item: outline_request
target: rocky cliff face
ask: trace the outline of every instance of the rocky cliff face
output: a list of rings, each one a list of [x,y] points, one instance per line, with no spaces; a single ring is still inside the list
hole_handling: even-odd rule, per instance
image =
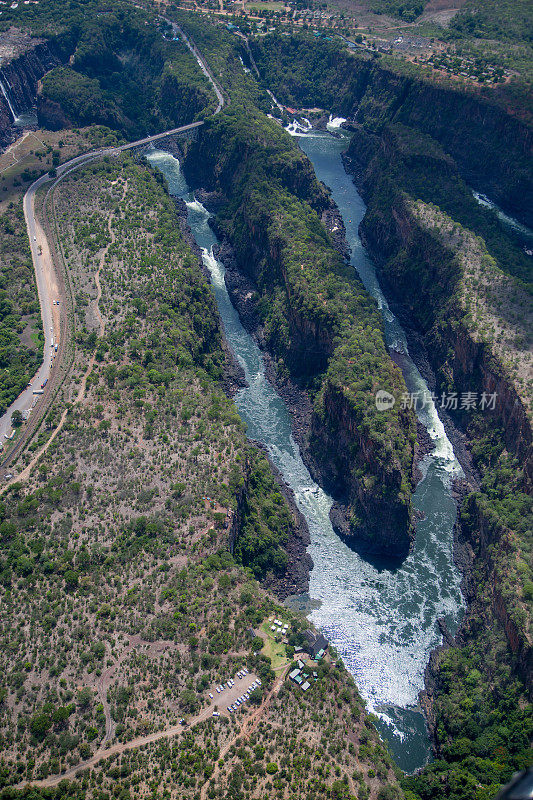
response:
[[[53,101],[49,98],[44,96],[40,93],[37,94],[37,108],[39,124],[43,127],[53,131],[60,130],[71,125],[71,124],[60,104]]]
[[[410,485],[405,479],[405,468],[396,456],[384,452],[384,446],[369,434],[354,407],[352,398],[338,382],[330,379],[327,368],[335,349],[336,330],[333,319],[326,314],[315,316],[309,307],[305,308],[294,290],[284,257],[282,242],[268,235],[269,221],[265,220],[264,226],[256,224],[244,225],[246,247],[238,259],[239,268],[257,285],[267,286],[272,300],[272,284],[278,281],[286,288],[286,300],[282,322],[289,330],[288,345],[281,325],[268,326],[261,334],[262,343],[275,355],[281,355],[293,381],[305,383],[326,373],[320,394],[314,404],[308,427],[301,442],[305,460],[314,478],[339,501],[335,506],[332,521],[336,530],[361,552],[402,559],[407,556],[415,534],[411,516]],[[399,421],[404,434],[408,436],[412,426],[410,415],[406,411]],[[268,277],[264,275],[265,261],[268,265]]]
[[[435,207],[429,210],[440,223],[436,228],[430,228],[416,212],[417,204],[398,188],[391,175],[385,187],[379,165],[396,156],[387,137],[369,136],[359,129],[355,135],[346,164],[356,176],[369,205],[361,229],[362,236],[378,267],[381,282],[393,307],[407,325],[422,335],[437,381],[437,391],[475,392],[478,397],[496,395],[496,405],[485,409],[480,431],[464,412],[458,419],[467,429],[472,447],[487,447],[483,439],[488,429],[497,432],[505,451],[515,457],[519,466],[509,502],[520,494],[530,492],[533,484],[533,449],[531,425],[525,402],[518,392],[520,388],[497,352],[498,343],[482,338],[466,302],[464,261],[460,251],[451,247],[443,216]],[[530,686],[533,672],[533,651],[527,630],[527,615],[521,599],[521,585],[505,581],[505,563],[509,567],[526,554],[519,536],[507,526],[513,518],[498,513],[490,498],[493,491],[504,497],[504,490],[498,483],[502,478],[490,478],[494,482],[487,495],[483,489],[467,496],[462,516],[462,531],[485,588],[472,587],[473,602],[478,602],[477,593],[489,599],[490,612],[502,625],[516,663],[525,682]],[[428,175],[436,175],[448,168],[442,158],[433,164],[425,155]],[[467,255],[475,257],[475,238],[468,231],[461,234],[468,246]],[[486,302],[482,293],[482,274],[478,274],[474,287],[479,302]],[[513,286],[513,278],[501,276]],[[498,292],[499,303],[506,297]],[[387,202],[382,202],[386,190]]]
[[[349,52],[328,42],[306,40],[301,37],[271,37],[268,42],[252,41],[251,48],[261,74],[280,101],[299,107],[316,107],[327,108],[358,123],[364,123],[366,129],[379,133],[384,125],[391,122],[404,124],[431,136],[455,159],[465,180],[528,225],[533,225],[533,185],[530,167],[533,143],[533,128],[513,111],[513,95],[506,96],[506,89],[457,88],[432,80],[413,69],[408,73],[404,66],[388,64],[383,60]]]
[[[35,39],[12,29],[0,36],[0,57],[1,63],[0,76],[16,114],[19,115],[30,110],[36,106],[38,82],[46,72],[59,64],[59,58],[49,43],[42,39]],[[4,146],[10,143],[13,137],[12,125],[14,120],[5,97],[0,93],[0,145]]]
[[[503,628],[518,671],[522,677],[530,697],[533,697],[533,648],[531,640],[513,609],[512,600],[517,599],[508,597],[509,589],[502,587],[500,568],[495,557],[496,551],[503,550],[509,559],[513,558],[512,533],[488,510],[479,494],[472,494],[466,499],[462,522],[462,533],[472,550],[476,563],[482,565],[485,580],[490,592],[491,608],[492,612]],[[469,610],[469,617],[473,616],[473,610]]]
[[[533,186],[530,168],[533,146],[533,132],[530,126],[508,113],[500,106],[481,95],[452,90],[413,77],[401,76],[390,69],[368,62],[361,62],[357,69],[362,70],[358,85],[359,90],[349,110],[355,121],[372,125],[393,120],[417,129],[433,137],[456,161],[463,177],[468,183],[482,191],[529,225],[533,224]]]
[[[446,366],[449,377],[460,392],[466,391],[474,385],[480,394],[495,395],[497,400],[494,410],[487,410],[494,424],[502,432],[506,448],[516,455],[523,467],[525,475],[525,485],[530,488],[533,484],[533,450],[531,426],[526,410],[516,390],[498,359],[494,357],[489,345],[475,340],[467,327],[463,325],[455,325],[451,321],[440,329],[443,335],[437,343],[435,336],[429,336],[429,342],[435,341],[434,360],[441,359],[441,371],[447,355],[448,359]]]
[[[389,217],[371,211],[364,219],[361,229],[363,239],[378,265],[382,283],[406,322],[424,335],[431,363],[437,377],[439,391],[452,387],[459,393],[470,391],[491,395],[495,393],[498,399],[494,409],[486,409],[496,427],[502,430],[506,447],[518,457],[524,466],[527,483],[531,485],[533,474],[533,451],[531,425],[525,408],[508,374],[488,343],[479,339],[465,320],[465,309],[461,307],[457,294],[461,273],[458,262],[450,251],[418,223],[404,198],[398,196]],[[417,284],[417,292],[413,293],[412,286]]]
[[[285,381],[307,396],[303,402],[312,409],[298,437],[306,463],[319,483],[327,488],[338,502],[332,522],[356,549],[397,559],[406,557],[414,536],[411,502],[413,446],[416,436],[413,414],[396,412],[380,419],[375,404],[376,380],[395,393],[405,391],[402,375],[386,351],[378,308],[344,263],[342,243],[339,249],[327,231],[327,220],[337,219],[328,192],[317,182],[310,163],[289,138],[261,117],[252,128],[250,120],[228,114],[205,126],[188,151],[183,165],[190,184],[204,186],[203,201],[215,198],[217,213],[214,223],[219,239],[230,243],[234,262],[229,271],[237,270],[250,281],[235,302],[245,325],[255,316],[251,326],[261,346],[267,350],[275,364],[276,380],[282,385]],[[239,294],[242,280],[232,280],[235,294]],[[250,313],[250,298],[254,298],[255,314]]]
[[[409,492],[402,485],[404,477],[399,460],[383,460],[380,446],[361,428],[345,395],[328,381],[324,391],[322,408],[314,408],[308,436],[307,459],[316,480],[341,502],[335,502],[331,516],[334,527],[358,552],[374,555],[385,555],[400,560],[406,557],[414,540],[415,532],[412,520]],[[404,421],[405,429],[409,430],[410,421],[406,412]]]

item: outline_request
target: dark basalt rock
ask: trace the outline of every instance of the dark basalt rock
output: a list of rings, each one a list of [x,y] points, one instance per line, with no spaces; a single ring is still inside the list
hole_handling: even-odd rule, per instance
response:
[[[335,530],[354,549],[368,555],[384,556],[396,562],[406,557],[414,539],[414,529],[407,519],[407,508],[396,503],[394,497],[384,506],[380,492],[374,503],[372,493],[365,491],[364,485],[351,480],[352,471],[347,458],[355,432],[351,430],[350,418],[344,419],[337,428],[331,429],[315,414],[308,394],[284,373],[279,373],[276,362],[265,348],[265,338],[259,311],[259,294],[253,281],[239,270],[230,243],[226,240],[216,247],[215,255],[225,264],[225,282],[233,304],[237,310],[243,326],[254,338],[262,350],[266,375],[287,405],[291,416],[293,435],[300,448],[302,457],[314,480],[335,498],[330,514],[330,519]],[[353,512],[355,507],[359,508],[364,523],[357,527],[353,526]],[[402,479],[400,473],[383,476],[383,483],[388,485]],[[339,212],[332,212],[328,218],[331,225],[339,225]],[[369,474],[377,468],[369,452],[367,461]],[[342,415],[342,408],[330,409],[332,420]]]
[[[0,49],[7,54],[2,60],[2,80],[6,87],[15,112],[19,115],[36,108],[38,83],[45,73],[60,63],[60,59],[53,47],[46,40],[33,38],[19,30],[12,28],[0,35]],[[17,129],[12,126],[14,121],[5,97],[0,93],[0,146],[6,146],[15,139]],[[52,119],[52,109],[49,113]]]

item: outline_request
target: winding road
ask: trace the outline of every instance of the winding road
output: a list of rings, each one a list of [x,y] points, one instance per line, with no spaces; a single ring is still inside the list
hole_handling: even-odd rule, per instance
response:
[[[61,324],[61,315],[64,299],[61,295],[59,276],[45,232],[37,217],[35,206],[36,194],[43,185],[50,183],[50,192],[58,183],[75,170],[101,158],[118,156],[121,152],[151,144],[167,137],[196,129],[203,125],[205,121],[201,120],[156,134],[116,147],[101,148],[75,157],[57,168],[55,175],[45,174],[32,183],[24,196],[23,203],[24,214],[30,245],[38,293],[44,337],[43,362],[27,387],[0,417],[0,449],[6,453],[0,464],[0,480],[12,482],[22,477],[10,475],[9,469],[36,431],[37,425],[25,423],[20,429],[14,444],[11,448],[9,443],[15,434],[11,419],[17,409],[27,421],[32,414],[42,416],[47,409],[51,398],[51,391],[57,390],[57,382],[52,388],[50,379],[57,370],[65,344],[60,338],[66,326]],[[203,73],[211,83],[217,99],[217,106],[212,115],[218,114],[225,105],[225,98],[196,45],[189,39],[178,25],[161,16],[172,28],[174,36],[180,36],[195,58]]]

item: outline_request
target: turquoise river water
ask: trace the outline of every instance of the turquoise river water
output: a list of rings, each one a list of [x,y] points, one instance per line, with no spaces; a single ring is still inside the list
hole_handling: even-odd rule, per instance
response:
[[[224,266],[212,255],[216,239],[208,223],[209,214],[190,192],[176,158],[161,150],[151,150],[146,158],[164,174],[171,194],[182,198],[187,202],[189,226],[203,253],[227,339],[246,376],[247,387],[237,393],[235,401],[250,437],[263,443],[294,494],[309,527],[311,539],[309,551],[315,565],[311,573],[309,594],[288,599],[293,607],[303,610],[316,626],[323,630],[342,656],[370,710],[377,716],[379,730],[387,742],[399,767],[411,773],[429,759],[429,743],[424,719],[418,706],[418,694],[423,687],[423,675],[431,650],[441,642],[435,620],[443,615],[452,633],[457,627],[463,607],[459,577],[452,554],[456,507],[451,495],[451,478],[461,470],[433,403],[417,413],[433,439],[433,450],[420,465],[423,476],[414,494],[414,504],[421,513],[414,549],[401,566],[393,569],[365,560],[335,534],[328,515],[333,500],[311,479],[291,432],[291,422],[285,403],[265,377],[263,361],[257,345],[242,326],[224,285]],[[312,162],[318,178],[328,184],[344,220],[352,264],[368,291],[375,297],[384,316],[387,344],[403,354],[405,380],[410,391],[427,391],[426,385],[410,358],[404,333],[381,292],[372,262],[365,252],[358,235],[358,225],[366,209],[349,176],[345,173],[340,156],[348,141],[326,133],[301,136],[299,144]]]

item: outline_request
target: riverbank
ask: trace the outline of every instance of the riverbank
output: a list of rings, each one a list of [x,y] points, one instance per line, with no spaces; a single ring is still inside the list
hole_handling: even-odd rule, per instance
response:
[[[386,182],[391,159],[375,159],[364,170],[365,155],[359,163],[345,158],[345,168],[364,193],[369,208],[360,225],[361,238],[373,256],[390,307],[405,329],[410,355],[433,392],[455,391],[458,398],[468,389],[475,398],[491,391],[502,397],[502,416],[455,414],[451,417],[440,409],[440,416],[465,476],[452,484],[458,511],[454,532],[454,561],[460,573],[466,608],[458,630],[452,636],[442,625],[443,642],[430,655],[419,700],[426,714],[435,755],[441,762],[441,780],[459,768],[472,773],[467,757],[474,753],[487,759],[487,769],[480,782],[493,783],[492,749],[486,742],[495,735],[498,714],[514,713],[517,733],[516,743],[501,742],[504,762],[519,764],[520,743],[524,728],[519,707],[525,707],[531,672],[531,658],[527,643],[527,610],[523,606],[523,571],[511,591],[513,566],[526,556],[529,548],[520,544],[520,537],[527,543],[527,454],[527,436],[513,438],[519,402],[506,402],[510,394],[504,369],[498,368],[498,358],[487,342],[480,345],[468,317],[456,319],[452,296],[458,291],[457,276],[446,272],[447,259],[431,249],[438,236],[431,240],[416,220],[409,221],[400,211],[402,201],[392,202],[393,190]],[[474,729],[461,715],[460,708],[479,706],[478,721]],[[506,711],[505,690],[516,697],[512,712]],[[456,741],[473,740],[466,753],[458,753]],[[502,780],[507,780],[508,766],[497,766]],[[414,281],[420,286],[420,298],[413,295],[412,288]],[[519,464],[513,463],[512,452],[521,454]],[[441,332],[449,338],[438,347]],[[519,472],[520,462],[524,467],[524,479]],[[397,173],[404,177],[405,169],[399,167]],[[496,664],[499,677],[494,679]],[[493,237],[492,246],[499,253]]]
[[[313,415],[312,403],[308,393],[292,381],[286,370],[282,372],[278,369],[276,360],[267,348],[266,336],[259,309],[259,293],[254,282],[238,268],[231,244],[225,239],[217,246],[216,255],[225,266],[225,283],[232,302],[246,331],[250,334],[260,349],[267,378],[285,402],[291,418],[293,437],[300,450],[304,462],[314,480],[335,497],[329,515],[335,532],[345,539],[350,540],[350,533],[348,519],[349,508],[339,495],[339,487],[332,484],[324,465],[315,458],[309,444],[312,429]],[[336,245],[343,256],[350,251],[342,233],[344,226],[338,213],[330,208],[326,218],[332,227],[338,226]]]
[[[266,348],[266,338],[259,309],[259,294],[253,281],[239,270],[231,245],[226,239],[216,246],[216,255],[225,265],[225,283],[234,306],[237,310],[242,324],[260,347],[267,376],[285,402],[291,416],[293,436],[299,447],[304,461],[316,481],[323,486],[324,477],[311,455],[309,444],[312,416],[312,406],[308,394],[292,382],[287,374],[280,374],[275,360]],[[467,494],[479,485],[479,476],[475,470],[468,447],[466,434],[459,428],[450,415],[441,410],[439,414],[464,474],[462,478],[452,479],[452,495],[457,507],[457,516],[453,536],[453,560],[462,577],[461,588],[465,597],[472,597],[472,555],[460,525],[460,512],[462,503]],[[391,296],[386,295],[391,309],[401,320],[407,339],[410,356],[431,391],[435,391],[436,379],[422,337],[410,327],[403,311]],[[419,698],[430,730],[434,735],[432,720],[431,701],[436,683],[436,667],[439,653],[453,645],[455,641],[443,617],[437,621],[444,641],[431,651],[424,675],[424,687]],[[323,220],[333,238],[336,247],[344,258],[349,258],[350,248],[346,239],[346,231],[340,211],[335,206],[323,214]],[[433,450],[434,442],[424,425],[417,419],[417,442],[413,467],[413,481],[416,487],[425,476],[419,466]],[[345,539],[350,538],[346,523],[346,507],[337,499],[332,505],[329,516],[336,533]],[[404,356],[391,348],[391,357],[401,369],[405,367]],[[211,199],[209,193],[201,193],[203,201],[209,203]],[[424,517],[415,510],[416,519]],[[460,639],[461,626],[455,634]],[[217,205],[215,197],[213,212]]]
[[[309,444],[312,429],[313,411],[311,400],[308,393],[292,381],[286,369],[280,371],[276,359],[268,349],[267,338],[260,311],[260,294],[254,281],[239,269],[233,248],[223,232],[218,229],[213,215],[209,221],[219,240],[214,254],[225,266],[225,283],[232,302],[246,331],[251,335],[261,350],[266,376],[286,403],[292,422],[292,434],[302,453],[302,457],[314,480],[335,497],[329,516],[335,531],[357,550],[357,543],[351,540],[348,518],[349,508],[343,500],[339,487],[332,483],[324,464],[315,458]],[[456,425],[449,415],[444,412],[440,416],[458,459],[471,487],[475,486],[478,482],[466,444],[466,436]],[[330,197],[331,206],[322,213],[322,221],[329,233],[336,249],[344,259],[349,260],[351,250],[346,238],[346,230],[342,215]],[[411,328],[405,327],[410,356],[426,382],[430,391],[435,391],[436,381],[422,338]],[[417,419],[417,440],[413,461],[412,478],[414,487],[424,478],[419,466],[432,451],[434,443],[425,426]],[[200,189],[194,195],[215,214],[220,204],[220,199],[217,194]],[[404,356],[390,347],[389,354],[400,369],[405,369]],[[406,321],[401,315],[393,299],[388,297],[391,308],[405,325]],[[421,518],[415,508],[415,518]]]
[[[222,380],[222,385],[227,396],[233,398],[238,390],[246,386],[244,371],[227,342],[226,338],[222,337],[222,347],[225,355],[224,374]],[[197,258],[200,271],[209,282],[210,278],[209,272],[202,258],[202,251],[195,240],[188,223],[188,210],[184,199],[171,194],[176,207],[180,228],[183,237]],[[161,149],[179,159],[181,155],[178,147],[169,146]]]
[[[187,151],[183,169],[191,185],[223,200],[216,213],[216,233],[230,241],[239,267],[255,284],[261,297],[260,311],[268,347],[282,375],[288,374],[294,384],[307,390],[314,403],[309,447],[321,473],[320,483],[349,506],[348,519],[352,545],[369,554],[401,561],[408,554],[414,537],[411,476],[416,417],[410,409],[397,406],[384,416],[377,409],[371,376],[378,376],[383,389],[400,394],[406,389],[400,372],[393,364],[385,348],[380,312],[327,234],[322,217],[332,209],[330,195],[316,177],[306,156],[279,127],[257,114],[243,115],[238,112],[222,116],[206,125]],[[209,195],[198,193],[202,201]]]
[[[305,518],[297,506],[293,491],[284,479],[280,471],[274,464],[266,447],[260,441],[251,441],[266,457],[281,494],[287,502],[294,522],[284,548],[287,555],[287,564],[283,574],[269,573],[262,583],[263,587],[282,600],[291,595],[307,592],[309,588],[309,578],[313,563],[307,549],[310,542],[310,534]],[[227,396],[233,399],[238,391],[247,386],[244,369],[239,362],[225,335],[222,342],[226,360],[222,385]],[[198,244],[189,225],[187,204],[183,198],[171,195],[177,210],[177,214],[182,235],[198,259],[199,268],[206,279],[210,281],[211,277],[202,255],[202,249]],[[180,154],[179,148],[172,145],[163,149],[179,160]],[[223,259],[219,252],[225,248],[218,247],[213,248],[216,257]]]
[[[253,281],[239,270],[230,244],[225,240],[216,250],[217,257],[225,263],[225,282],[233,304],[238,311],[241,322],[260,347],[267,376],[284,400],[291,416],[293,435],[299,446],[306,465],[317,482],[328,487],[326,482],[310,456],[308,444],[312,417],[312,409],[309,396],[291,381],[285,370],[279,370],[277,362],[267,350],[267,339],[261,317],[259,293]],[[413,469],[413,482],[418,485],[425,478],[427,467],[427,457],[432,453],[435,443],[422,423],[418,421],[418,441]],[[335,241],[335,245],[344,258],[350,257],[350,249],[346,237],[346,231],[340,211],[335,207],[323,214],[323,220]],[[409,333],[410,347],[417,353],[416,363],[430,390],[434,388],[435,382],[423,343],[419,340],[414,348],[415,336]],[[336,533],[347,540],[344,524],[345,516],[343,507],[338,501],[332,504],[329,516]],[[458,529],[455,528],[454,561],[456,567],[461,566],[463,574],[468,561],[458,544]],[[461,453],[464,445],[458,432],[450,419],[446,419],[445,428]],[[426,681],[420,697],[421,707],[427,710],[425,700],[431,672],[432,656],[430,663],[425,665]],[[452,493],[456,501],[466,490],[462,482],[456,481]],[[439,617],[439,633],[447,632],[449,643],[452,639],[445,617]],[[390,353],[400,368],[405,367],[403,356],[392,348]],[[416,517],[424,526],[426,514],[415,509]],[[382,734],[391,737],[386,724],[381,730]],[[202,200],[209,202],[209,196],[203,195]]]
[[[409,773],[426,763],[429,747],[424,720],[418,709],[418,692],[423,686],[423,676],[430,650],[439,642],[436,619],[444,616],[453,629],[455,609],[461,605],[451,555],[451,532],[456,509],[447,488],[446,467],[449,462],[428,456],[419,463],[423,478],[416,490],[418,534],[412,551],[400,567],[369,558],[364,559],[332,530],[330,510],[333,502],[311,478],[292,434],[295,429],[305,432],[310,405],[286,379],[287,373],[279,362],[265,357],[256,343],[265,341],[255,285],[233,268],[231,250],[216,243],[206,210],[197,199],[217,204],[217,195],[198,194],[187,203],[190,221],[208,269],[228,340],[245,369],[248,386],[238,392],[234,399],[251,438],[265,444],[272,459],[295,494],[296,503],[306,518],[311,537],[309,551],[314,563],[304,610],[315,625],[322,629],[340,653],[370,709],[379,716],[378,729],[387,740],[399,765]],[[226,288],[234,283],[238,287],[233,304]],[[255,330],[258,341],[245,332],[242,323]],[[266,377],[275,378],[280,390],[276,391]],[[291,418],[288,404],[296,411],[297,422]],[[358,258],[357,243],[349,243],[352,249]],[[333,162],[344,171],[336,154]],[[339,227],[332,217],[330,227]],[[240,305],[240,319],[234,305]]]

